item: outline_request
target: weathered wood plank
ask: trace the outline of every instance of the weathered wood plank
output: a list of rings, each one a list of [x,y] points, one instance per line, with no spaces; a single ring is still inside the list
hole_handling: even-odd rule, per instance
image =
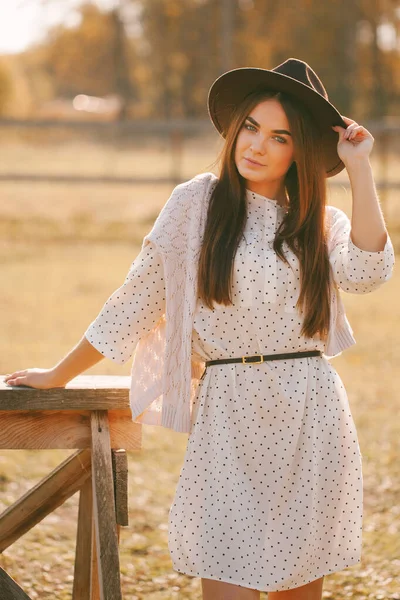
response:
[[[91,434],[90,411],[31,411],[0,411],[0,448],[5,449],[78,449],[91,447]],[[130,410],[109,410],[109,415],[111,442],[112,448],[123,448],[131,451],[140,449],[142,442],[142,429],[141,425],[132,421]]]
[[[93,514],[92,531],[92,540],[91,563],[91,575],[90,600],[100,600],[100,591],[99,583],[98,564],[97,549],[96,538],[96,532],[95,527],[94,516]]]
[[[112,449],[112,461],[114,484],[114,493],[116,516],[116,521],[118,525],[124,526],[128,526],[129,522],[128,513],[128,464],[126,451],[123,449]]]
[[[129,409],[129,400],[130,376],[78,376],[69,382],[63,387],[44,390],[25,386],[10,386],[4,382],[4,375],[0,375],[0,410],[81,410],[116,409]]]
[[[96,538],[97,560],[99,579],[100,596],[101,600],[122,600],[118,543],[114,496],[111,451],[108,420],[107,411],[93,411],[91,418],[92,428],[92,466],[93,488],[93,503]]]
[[[1,600],[30,600],[30,598],[15,581],[15,580],[11,578],[9,574],[0,567],[0,596]]]
[[[72,600],[90,600],[91,570],[92,525],[93,519],[93,513],[92,506],[93,502],[92,491],[92,480],[90,476],[81,488],[80,492],[76,546]]]
[[[40,482],[0,515],[0,552],[4,551],[10,545],[54,510],[80,489],[90,475],[91,469],[91,451],[87,449],[78,452],[68,458]]]

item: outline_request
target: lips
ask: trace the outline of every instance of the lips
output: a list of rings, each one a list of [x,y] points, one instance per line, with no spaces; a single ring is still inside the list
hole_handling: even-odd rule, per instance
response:
[[[253,164],[257,166],[266,166],[259,163],[258,162],[253,160],[246,157],[245,156],[245,160],[251,164]]]

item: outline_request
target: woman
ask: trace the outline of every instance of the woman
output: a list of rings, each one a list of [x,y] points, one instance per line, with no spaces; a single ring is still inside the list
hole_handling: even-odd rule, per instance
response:
[[[176,187],[145,240],[122,286],[113,293],[76,347],[52,369],[28,369],[5,376],[7,383],[41,388],[61,386],[106,356],[122,365],[133,354],[131,397],[132,419],[190,433],[186,453],[169,519],[169,548],[175,570],[202,578],[203,599],[256,600],[264,590],[272,600],[321,600],[323,576],[360,562],[362,531],[362,465],[356,430],[342,381],[327,359],[355,343],[338,290],[368,294],[390,278],[395,257],[377,198],[368,157],[375,141],[366,129],[334,109],[319,78],[307,63],[291,58],[274,69],[235,69],[219,77],[210,89],[208,104],[210,118],[225,140],[219,177],[206,172]],[[326,205],[326,179],[346,167],[351,181],[353,202],[352,223],[341,210]]]

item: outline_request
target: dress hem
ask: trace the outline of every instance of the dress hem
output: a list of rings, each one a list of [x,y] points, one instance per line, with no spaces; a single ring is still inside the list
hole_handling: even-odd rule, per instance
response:
[[[361,554],[358,559],[348,562],[342,566],[335,567],[323,573],[316,574],[310,579],[291,588],[272,589],[268,589],[257,587],[250,583],[235,581],[232,579],[210,577],[209,575],[205,574],[192,573],[183,571],[173,566],[173,570],[182,574],[195,577],[211,579],[218,581],[252,589],[262,592],[266,592],[289,591],[308,584],[322,577],[345,569],[360,563],[361,561]]]

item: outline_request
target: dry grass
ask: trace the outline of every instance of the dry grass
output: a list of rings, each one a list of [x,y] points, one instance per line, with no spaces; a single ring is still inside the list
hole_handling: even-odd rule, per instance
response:
[[[0,317],[1,337],[0,374],[27,367],[50,367],[75,344],[108,297],[123,281],[131,263],[139,251],[141,240],[171,191],[168,187],[142,188],[41,186],[36,187],[4,185],[0,221],[3,241],[0,247],[3,281]],[[343,295],[347,311],[358,344],[333,361],[346,386],[363,456],[365,502],[362,563],[325,578],[324,599],[400,599],[397,580],[400,564],[400,435],[397,354],[398,324],[400,320],[400,277],[397,270],[392,279],[378,291],[364,296]],[[121,567],[124,598],[135,599],[164,600],[178,598],[201,599],[200,580],[173,572],[167,545],[167,519],[185,452],[187,435],[156,427],[144,426],[142,453],[131,453],[129,458],[130,524],[121,534]],[[14,576],[32,598],[43,600],[67,600],[71,597],[78,496],[71,499],[2,554],[0,564]],[[0,456],[0,509],[8,506],[71,452],[55,451],[1,451]],[[399,198],[391,199],[385,211],[390,231],[395,238],[400,225]],[[129,374],[130,364],[119,366],[105,360],[89,370],[88,374]],[[350,194],[334,189],[329,200],[349,212]]]

